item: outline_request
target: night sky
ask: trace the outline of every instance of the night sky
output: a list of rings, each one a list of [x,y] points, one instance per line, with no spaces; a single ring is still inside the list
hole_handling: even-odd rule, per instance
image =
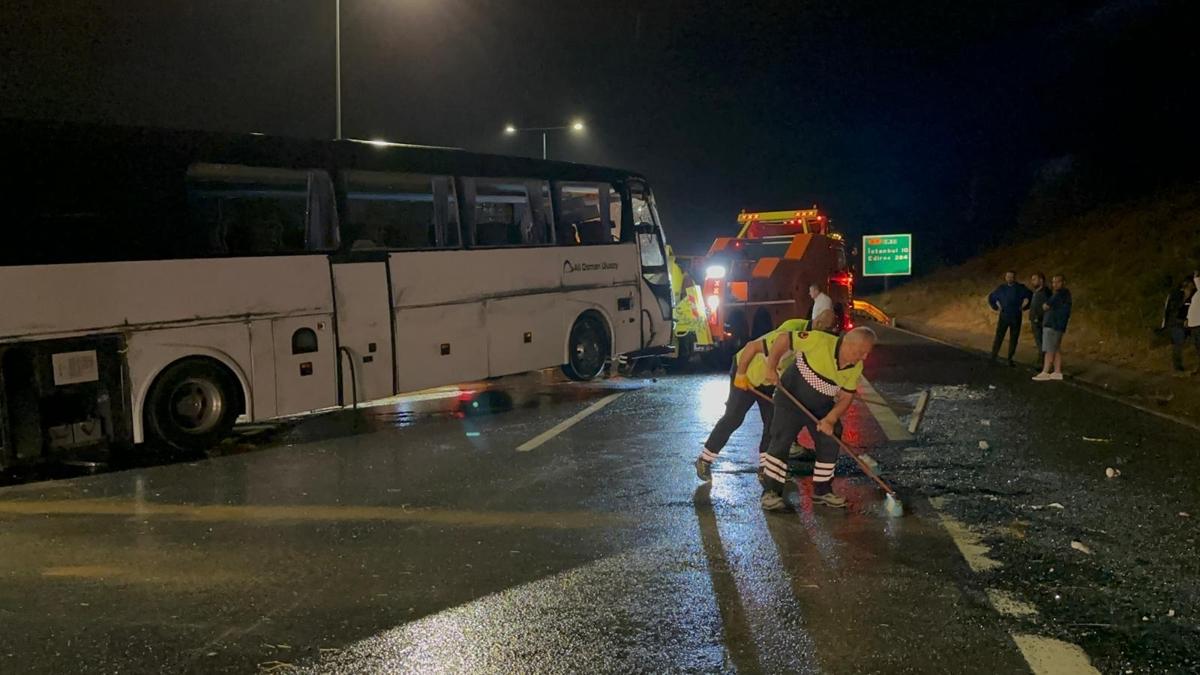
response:
[[[872,232],[914,231],[920,272],[1018,234],[1018,214],[1034,182],[1058,175],[1097,176],[1095,191],[1111,198],[1195,175],[1197,56],[1196,23],[1188,3],[1126,0],[1107,2],[812,2],[732,3],[408,0],[343,0],[344,135],[508,153],[540,154],[540,136],[506,137],[504,125],[549,126],[584,118],[589,128],[585,137],[551,136],[551,157],[619,166],[643,172],[655,185],[669,240],[685,251],[702,252],[715,234],[732,231],[737,211],[819,205],[851,236]],[[4,115],[325,137],[334,135],[333,0],[108,0],[8,0],[0,5],[0,99]]]

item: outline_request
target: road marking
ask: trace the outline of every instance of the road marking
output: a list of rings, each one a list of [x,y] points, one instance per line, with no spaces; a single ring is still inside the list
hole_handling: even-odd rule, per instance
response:
[[[270,506],[266,505],[182,504],[151,502],[138,500],[78,499],[74,500],[0,500],[0,514],[47,516],[52,515],[115,516],[146,518],[163,517],[206,522],[311,522],[334,521],[383,521],[469,527],[533,527],[553,529],[574,529],[620,525],[628,520],[627,516],[591,511],[526,512],[476,511],[399,506],[309,505]]]
[[[1063,641],[1036,635],[1020,633],[1009,633],[1034,675],[1099,675],[1099,671],[1092,666],[1086,652],[1076,645]],[[980,543],[981,537],[968,529],[966,525],[942,512],[946,498],[932,497],[929,502],[973,572],[987,571],[1001,566],[1000,562],[983,555],[990,550]],[[1002,615],[1019,618],[1037,617],[1037,609],[1002,590],[987,588],[986,594],[993,609]]]
[[[1002,614],[1017,618],[1032,618],[1038,615],[1037,608],[1023,601],[1013,594],[999,589],[987,588],[986,593],[993,607]]]
[[[587,417],[605,407],[626,392],[618,392],[607,396],[594,403],[578,413],[524,443],[517,448],[517,452],[527,452],[535,449],[568,429]]]
[[[1091,665],[1089,658],[1081,648],[1073,644],[1040,636],[1024,634],[1012,634],[1013,639],[1035,675],[1099,675],[1099,671]]]
[[[908,441],[914,438],[903,425],[890,407],[882,403],[883,399],[865,377],[860,377],[859,386],[865,395],[860,398],[866,406],[881,428],[889,441]]]
[[[972,570],[977,573],[994,569],[1003,566],[1000,562],[986,555],[991,549],[981,543],[981,537],[968,529],[965,524],[939,511],[938,514],[942,524]]]

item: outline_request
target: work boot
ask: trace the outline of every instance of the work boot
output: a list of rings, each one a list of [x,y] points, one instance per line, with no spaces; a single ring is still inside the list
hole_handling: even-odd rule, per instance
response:
[[[1016,364],[1012,358],[1008,358],[1007,363],[1008,367],[1015,367]]]
[[[762,495],[760,501],[761,506],[764,511],[773,512],[781,512],[789,510],[789,507],[783,496],[771,490],[766,490]]]
[[[695,460],[695,468],[697,477],[704,482],[710,482],[712,478],[711,473],[711,463],[700,457]]]
[[[845,508],[847,505],[847,500],[843,497],[832,492],[821,494],[814,494],[812,498],[814,504],[822,504],[834,508]]]

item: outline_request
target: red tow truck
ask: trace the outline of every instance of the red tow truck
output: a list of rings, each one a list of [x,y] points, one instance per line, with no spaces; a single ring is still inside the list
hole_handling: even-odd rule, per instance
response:
[[[817,283],[833,300],[835,320],[833,330],[840,332],[852,328],[853,290],[854,276],[849,267],[845,243],[841,235],[830,230],[828,218],[815,207],[810,209],[752,213],[742,212],[737,218],[740,228],[737,236],[716,238],[704,261],[704,280],[702,289],[715,351],[724,362],[750,339],[771,330],[787,319],[808,317],[813,302],[809,292],[810,284]]]

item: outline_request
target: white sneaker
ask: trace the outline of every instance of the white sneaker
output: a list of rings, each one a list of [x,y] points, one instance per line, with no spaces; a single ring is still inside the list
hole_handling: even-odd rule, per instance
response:
[[[1032,381],[1049,381],[1055,378],[1049,373],[1043,372],[1039,372],[1038,374],[1032,377]],[[1059,378],[1061,380],[1061,374]]]
[[[1064,378],[1063,373],[1058,372],[1050,374],[1049,379],[1051,380],[1062,381]]]

